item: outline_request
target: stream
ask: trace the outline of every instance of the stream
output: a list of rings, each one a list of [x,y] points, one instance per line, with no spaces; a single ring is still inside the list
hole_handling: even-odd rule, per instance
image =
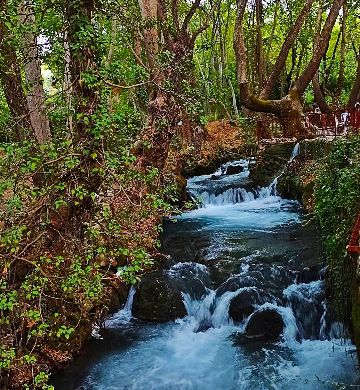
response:
[[[277,178],[267,188],[255,188],[249,177],[249,169],[255,161],[251,159],[230,162],[220,167],[214,174],[195,177],[188,180],[188,193],[200,202],[197,209],[165,221],[162,240],[163,250],[169,257],[163,268],[147,275],[137,289],[132,288],[125,307],[106,321],[106,327],[101,332],[101,338],[92,340],[82,355],[64,372],[54,378],[55,390],[178,389],[255,389],[335,389],[340,384],[345,384],[344,388],[359,384],[359,378],[355,348],[346,336],[346,331],[341,323],[335,321],[332,308],[325,296],[325,273],[322,251],[318,232],[297,202],[280,198],[276,191]],[[299,152],[297,144],[288,163],[296,158]],[[148,296],[159,289],[156,299]]]

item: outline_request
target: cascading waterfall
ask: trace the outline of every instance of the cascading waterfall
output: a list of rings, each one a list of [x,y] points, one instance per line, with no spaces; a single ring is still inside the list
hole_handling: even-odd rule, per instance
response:
[[[189,193],[193,199],[199,201],[201,207],[216,206],[221,206],[229,204],[234,204],[244,202],[251,202],[257,199],[265,199],[273,196],[277,196],[277,187],[278,181],[285,171],[288,165],[291,164],[300,153],[300,143],[297,143],[292,152],[289,160],[279,175],[272,181],[268,187],[249,189],[241,187],[233,187],[221,192],[210,192],[198,186],[199,181],[210,180],[216,181],[218,180],[222,180],[226,182],[229,178],[226,174],[229,164],[223,166],[212,175],[206,175],[191,179],[189,181],[188,187]],[[236,175],[236,178],[243,179],[249,177],[250,173],[249,168],[250,160],[241,160],[235,162],[235,167],[241,167],[242,171]],[[232,179],[234,175],[231,175]]]

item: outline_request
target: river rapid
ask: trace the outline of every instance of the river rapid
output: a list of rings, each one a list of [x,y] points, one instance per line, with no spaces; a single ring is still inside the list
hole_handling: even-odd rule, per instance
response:
[[[335,389],[340,384],[344,384],[346,389],[359,383],[355,348],[348,339],[343,325],[335,321],[332,309],[325,296],[324,267],[318,233],[297,202],[280,198],[276,190],[277,178],[267,188],[255,188],[248,175],[253,159],[234,161],[224,165],[214,174],[191,178],[188,182],[188,192],[200,203],[197,209],[165,221],[162,242],[168,260],[156,275],[179,288],[185,315],[177,320],[158,323],[136,319],[132,313],[141,310],[134,307],[134,300],[140,308],[138,291],[132,287],[125,307],[106,321],[106,328],[101,331],[101,338],[92,340],[82,356],[54,380],[56,390],[176,389],[243,390],[283,389]],[[297,157],[300,148],[297,144],[288,163]]]

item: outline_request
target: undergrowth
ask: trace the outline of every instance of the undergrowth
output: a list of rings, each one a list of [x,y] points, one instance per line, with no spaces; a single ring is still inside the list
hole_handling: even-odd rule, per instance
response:
[[[169,202],[175,202],[173,186],[161,187],[159,172],[155,169],[140,171],[135,168],[135,159],[124,142],[95,136],[92,140],[73,143],[66,139],[39,147],[33,144],[2,144],[0,150],[0,341],[0,385],[48,389],[49,368],[65,366],[91,332],[92,324],[102,321],[114,294],[128,285],[135,284],[143,273],[151,267],[159,244],[157,240],[162,216],[173,210]]]
[[[356,218],[360,210],[360,136],[354,136],[347,138],[343,138],[330,143],[327,155],[318,162],[315,178],[315,213],[320,223],[324,247],[330,271],[331,286],[338,313],[343,318],[349,318],[352,306],[352,296],[354,285],[356,281],[356,261],[347,253],[347,247]]]

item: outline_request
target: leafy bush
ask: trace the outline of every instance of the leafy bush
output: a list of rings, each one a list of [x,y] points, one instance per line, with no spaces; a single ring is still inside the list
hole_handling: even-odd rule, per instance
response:
[[[315,212],[320,222],[323,238],[324,246],[331,272],[331,284],[339,312],[344,318],[348,318],[351,308],[351,301],[350,297],[355,279],[355,262],[350,257],[346,249],[355,220],[360,210],[360,136],[355,136],[338,140],[331,143],[328,154],[319,165],[316,177],[315,192]]]

